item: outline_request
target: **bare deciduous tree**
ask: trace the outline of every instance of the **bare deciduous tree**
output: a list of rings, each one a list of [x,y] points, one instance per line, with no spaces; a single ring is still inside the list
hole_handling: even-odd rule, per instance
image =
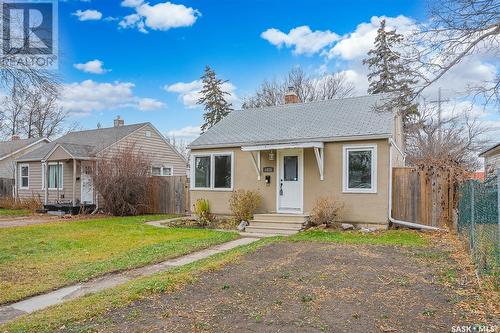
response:
[[[22,123],[23,113],[25,109],[26,93],[25,89],[21,89],[16,85],[14,85],[11,90],[9,96],[4,97],[2,114],[3,122],[4,120],[3,133],[8,137],[12,137],[19,134],[22,127]]]
[[[487,55],[494,59],[500,57],[500,3],[496,0],[443,0],[430,5],[430,24],[422,25],[419,31],[413,35],[412,54],[409,59],[415,67],[416,73],[424,83],[420,89],[416,91],[417,95],[421,93],[464,59],[479,54]],[[487,102],[500,103],[500,76],[498,73],[491,82],[483,82],[480,86],[470,87],[473,92],[482,94]]]
[[[253,95],[244,99],[243,108],[253,108],[269,106],[274,106],[284,104],[284,97],[290,88],[294,91],[302,102],[307,102],[340,98],[351,96],[354,90],[354,85],[348,81],[344,73],[328,73],[318,76],[313,76],[309,75],[300,68],[294,68],[281,80],[264,80],[260,86]]]
[[[96,172],[93,173],[93,180],[95,188],[102,197],[101,206],[106,212],[116,216],[137,215],[144,209],[147,204],[147,185],[151,170],[151,164],[149,158],[145,155],[133,145],[129,145],[109,155],[102,156],[96,163]],[[127,160],[127,164],[122,162]]]
[[[477,158],[477,153],[483,148],[486,143],[483,138],[488,129],[480,124],[471,114],[470,110],[464,110],[459,114],[440,121],[436,119],[434,109],[426,105],[422,105],[419,111],[420,112],[419,119],[409,129],[407,139],[407,144],[408,162],[413,165],[425,168],[432,166],[444,170],[452,170],[456,176],[465,175],[469,172],[474,171],[480,166],[479,160]]]

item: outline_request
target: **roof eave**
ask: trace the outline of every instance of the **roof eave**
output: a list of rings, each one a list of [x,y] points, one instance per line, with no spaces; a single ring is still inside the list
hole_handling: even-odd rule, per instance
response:
[[[269,145],[282,144],[296,143],[315,142],[333,142],[356,141],[387,139],[392,138],[392,133],[386,133],[384,134],[369,135],[347,136],[338,137],[316,138],[299,139],[279,140],[273,140],[254,142],[225,143],[217,144],[195,145],[189,145],[187,149],[193,150],[204,149],[227,148],[231,148],[245,146]]]

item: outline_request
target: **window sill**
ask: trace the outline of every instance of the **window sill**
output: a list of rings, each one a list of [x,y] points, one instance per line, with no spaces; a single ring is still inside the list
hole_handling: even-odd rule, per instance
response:
[[[367,190],[354,189],[350,190],[348,189],[344,189],[342,193],[347,194],[377,194],[377,190],[375,189],[374,191],[373,189]]]
[[[232,192],[233,190],[233,188],[190,188],[190,191],[202,191],[219,192]]]

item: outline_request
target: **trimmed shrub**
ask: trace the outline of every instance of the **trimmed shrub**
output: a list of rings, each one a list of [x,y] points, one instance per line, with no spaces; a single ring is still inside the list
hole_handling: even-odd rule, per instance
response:
[[[240,189],[233,192],[229,201],[230,207],[232,214],[235,218],[238,223],[242,221],[248,221],[252,219],[253,215],[260,205],[262,201],[262,197],[260,193],[256,191],[248,190],[244,190]]]
[[[323,225],[329,227],[333,225],[338,222],[338,218],[340,213],[343,208],[343,204],[337,201],[331,197],[326,196],[318,198],[316,202],[314,207],[310,213],[309,219],[308,226],[313,227]]]

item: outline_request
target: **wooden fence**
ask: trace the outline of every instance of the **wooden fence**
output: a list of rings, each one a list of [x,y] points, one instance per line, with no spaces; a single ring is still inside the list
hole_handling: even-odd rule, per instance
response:
[[[454,209],[456,206],[456,190],[451,184],[448,177],[440,175],[428,170],[418,170],[414,168],[393,168],[392,193],[392,215],[394,219],[436,227],[442,227],[449,226],[454,219]]]
[[[14,183],[14,179],[6,178],[0,178],[0,197],[12,197],[13,195]]]
[[[189,214],[190,209],[189,204],[189,179],[185,176],[174,176],[170,177],[151,177],[149,181],[148,200],[148,206],[147,213],[156,214],[162,213],[171,214]]]

